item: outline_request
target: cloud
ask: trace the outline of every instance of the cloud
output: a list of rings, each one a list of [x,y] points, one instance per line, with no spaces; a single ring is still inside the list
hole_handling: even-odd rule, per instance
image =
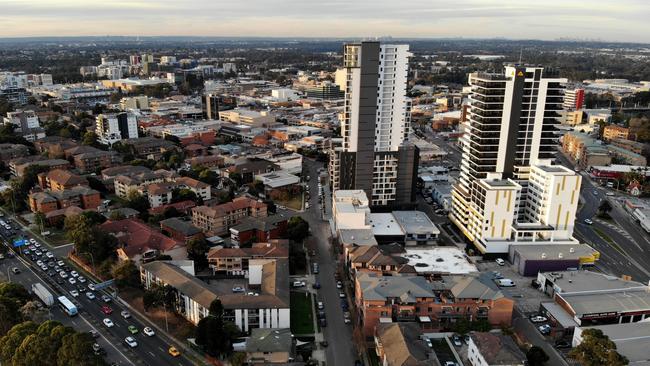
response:
[[[327,1],[305,0],[255,0],[233,1],[195,0],[114,0],[0,0],[0,36],[139,35],[268,36],[342,36],[447,37],[452,36],[554,39],[560,37],[579,37],[609,40],[650,42],[647,21],[650,17],[650,6],[645,0],[621,0],[615,1],[593,0],[453,0],[413,0],[405,1],[387,0]]]

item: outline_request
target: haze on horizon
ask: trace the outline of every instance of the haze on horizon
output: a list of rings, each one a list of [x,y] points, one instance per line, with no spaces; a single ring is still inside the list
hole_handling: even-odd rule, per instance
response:
[[[458,0],[454,1],[426,0],[397,1],[393,0],[330,1],[276,0],[221,1],[217,0],[102,0],[0,0],[0,37],[57,36],[98,36],[102,35],[149,36],[177,35],[182,36],[343,37],[370,37],[383,36],[425,38],[445,37],[535,39],[550,40],[560,38],[591,39],[628,42],[650,42],[650,3],[646,0]]]

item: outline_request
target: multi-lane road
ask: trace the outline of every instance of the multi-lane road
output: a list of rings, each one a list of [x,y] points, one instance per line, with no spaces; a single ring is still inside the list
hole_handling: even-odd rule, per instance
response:
[[[0,261],[0,271],[13,282],[20,283],[28,289],[35,283],[42,283],[56,297],[62,295],[68,297],[79,308],[79,315],[70,317],[55,305],[49,308],[51,318],[73,327],[79,331],[86,331],[95,330],[99,335],[97,342],[106,353],[107,360],[118,365],[163,365],[176,366],[195,365],[183,354],[177,357],[171,356],[168,352],[170,345],[174,345],[167,336],[158,332],[153,336],[148,336],[143,333],[144,326],[156,329],[147,320],[133,314],[127,319],[121,316],[121,312],[127,309],[119,303],[119,299],[112,299],[108,304],[102,300],[101,296],[111,294],[101,291],[92,291],[88,288],[89,284],[93,283],[90,279],[83,283],[78,282],[72,285],[69,281],[71,271],[66,271],[68,278],[63,279],[58,273],[50,277],[47,272],[38,267],[30,257],[34,254],[26,255],[19,251],[15,258],[6,258]],[[129,336],[133,336],[139,344],[134,348],[127,346],[124,339]],[[24,228],[19,227],[15,234],[29,238]],[[114,324],[110,329],[103,324],[104,318],[110,318]],[[7,231],[3,228],[0,232],[5,242],[10,242]],[[109,306],[112,310],[112,314],[107,315],[102,312],[103,305]],[[128,329],[131,324],[139,331],[134,336]],[[94,294],[96,298],[92,300],[86,296],[86,291]],[[77,290],[80,294],[74,297],[71,293],[72,290]],[[21,272],[16,274],[11,270],[16,266]],[[45,260],[44,255],[35,259]],[[55,257],[51,260],[57,261],[62,259]],[[16,226],[15,221],[11,220],[12,226]],[[51,249],[41,242],[44,248]]]

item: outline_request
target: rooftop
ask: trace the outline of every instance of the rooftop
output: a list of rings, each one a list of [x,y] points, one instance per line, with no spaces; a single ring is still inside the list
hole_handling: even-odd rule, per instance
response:
[[[363,295],[363,301],[384,301],[390,298],[399,298],[402,302],[409,303],[415,303],[418,298],[435,298],[432,285],[424,277],[416,276],[385,276],[372,272],[357,272],[356,277]]]
[[[422,249],[406,249],[406,253],[399,256],[407,259],[409,265],[413,266],[418,273],[432,273],[455,274],[465,274],[478,272],[477,267],[468,260],[464,252],[456,247],[443,247],[441,246]]]
[[[398,323],[381,323],[377,325],[376,331],[377,337],[382,346],[388,366],[415,366],[438,365],[437,361],[435,357],[428,357],[434,352],[421,339],[422,331],[419,324],[408,322],[400,322]]]
[[[371,226],[373,234],[377,236],[402,236],[405,234],[400,225],[396,222],[395,218],[392,213],[369,213],[369,222]]]
[[[432,234],[439,235],[440,231],[424,212],[420,211],[393,211],[393,215],[398,223],[406,234]]]
[[[646,321],[641,322],[620,324],[605,325],[603,326],[586,327],[583,329],[600,329],[606,335],[616,344],[617,352],[626,357],[629,361],[629,365],[640,366],[650,366],[650,354],[648,351],[648,346],[650,343],[650,322]]]
[[[505,365],[524,364],[526,361],[526,357],[510,336],[496,333],[472,332],[470,335],[471,339],[476,345],[480,353],[488,365]]]
[[[193,225],[189,222],[185,221],[175,217],[173,217],[168,219],[160,221],[161,228],[164,227],[168,227],[173,230],[181,233],[186,236],[191,236],[199,234],[203,231]]]
[[[377,242],[371,229],[339,229],[339,239],[342,245],[355,245],[360,246],[373,245],[377,245]]]
[[[550,272],[542,273],[546,278],[552,281],[557,288],[561,289],[561,292],[565,294],[619,290],[623,291],[627,289],[636,288],[643,288],[647,286],[639,282],[624,280],[620,278],[586,270],[579,271],[572,271]]]
[[[567,245],[563,244],[552,245],[536,244],[524,244],[522,245],[512,245],[513,250],[519,254],[522,258],[530,260],[561,258],[566,260],[573,259],[577,259],[592,256],[597,252],[587,244],[571,244]]]
[[[246,352],[290,352],[292,347],[293,336],[290,329],[286,328],[276,329],[278,328],[253,328],[251,334],[246,343]]]
[[[591,314],[612,313],[620,314],[624,313],[650,310],[650,289],[646,287],[642,289],[630,289],[623,291],[587,293],[586,294],[576,293],[573,294],[567,293],[558,294],[568,305],[578,317]]]

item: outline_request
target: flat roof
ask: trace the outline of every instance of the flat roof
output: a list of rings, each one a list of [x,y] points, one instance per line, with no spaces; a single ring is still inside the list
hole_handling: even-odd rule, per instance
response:
[[[369,213],[369,221],[373,234],[377,236],[403,236],[404,232],[396,220],[392,213]]]
[[[561,258],[565,260],[576,259],[594,255],[593,254],[598,252],[586,244],[556,244],[552,245],[544,244],[522,244],[520,245],[512,245],[513,250],[526,259],[531,260],[536,260],[545,259],[549,260]]]
[[[643,289],[629,289],[625,291],[609,292],[602,292],[583,294],[567,294],[563,293],[559,294],[563,299],[573,310],[575,314],[579,317],[589,314],[614,313],[623,313],[639,311],[646,311],[650,310],[650,289],[647,288]]]
[[[468,260],[463,251],[455,247],[435,247],[423,249],[406,249],[406,253],[399,255],[399,256],[408,260],[408,264],[413,266],[418,273],[434,273],[457,274],[466,274],[479,272],[477,267]]]
[[[489,188],[505,188],[516,189],[521,188],[521,186],[514,182],[510,180],[506,179],[497,179],[491,180],[483,179],[478,181],[482,184],[488,187]]]
[[[377,245],[377,242],[371,229],[339,229],[339,239],[343,245],[357,245],[362,246],[373,245]]]
[[[614,276],[583,270],[578,271],[571,271],[549,272],[542,273],[542,275],[552,282],[559,288],[561,292],[567,294],[585,292],[615,290],[620,289],[621,291],[632,288],[642,288],[646,287],[644,284],[633,281],[628,281]]]
[[[564,173],[567,175],[574,175],[575,173],[567,168],[563,166],[557,165],[548,166],[546,165],[539,165],[535,167],[546,172],[553,173]]]
[[[423,211],[393,211],[392,213],[398,223],[406,234],[440,234],[440,230],[435,225]]]
[[[547,311],[563,328],[568,329],[577,327],[578,325],[570,314],[565,311],[561,306],[554,302],[545,302],[540,305],[547,310]]]

